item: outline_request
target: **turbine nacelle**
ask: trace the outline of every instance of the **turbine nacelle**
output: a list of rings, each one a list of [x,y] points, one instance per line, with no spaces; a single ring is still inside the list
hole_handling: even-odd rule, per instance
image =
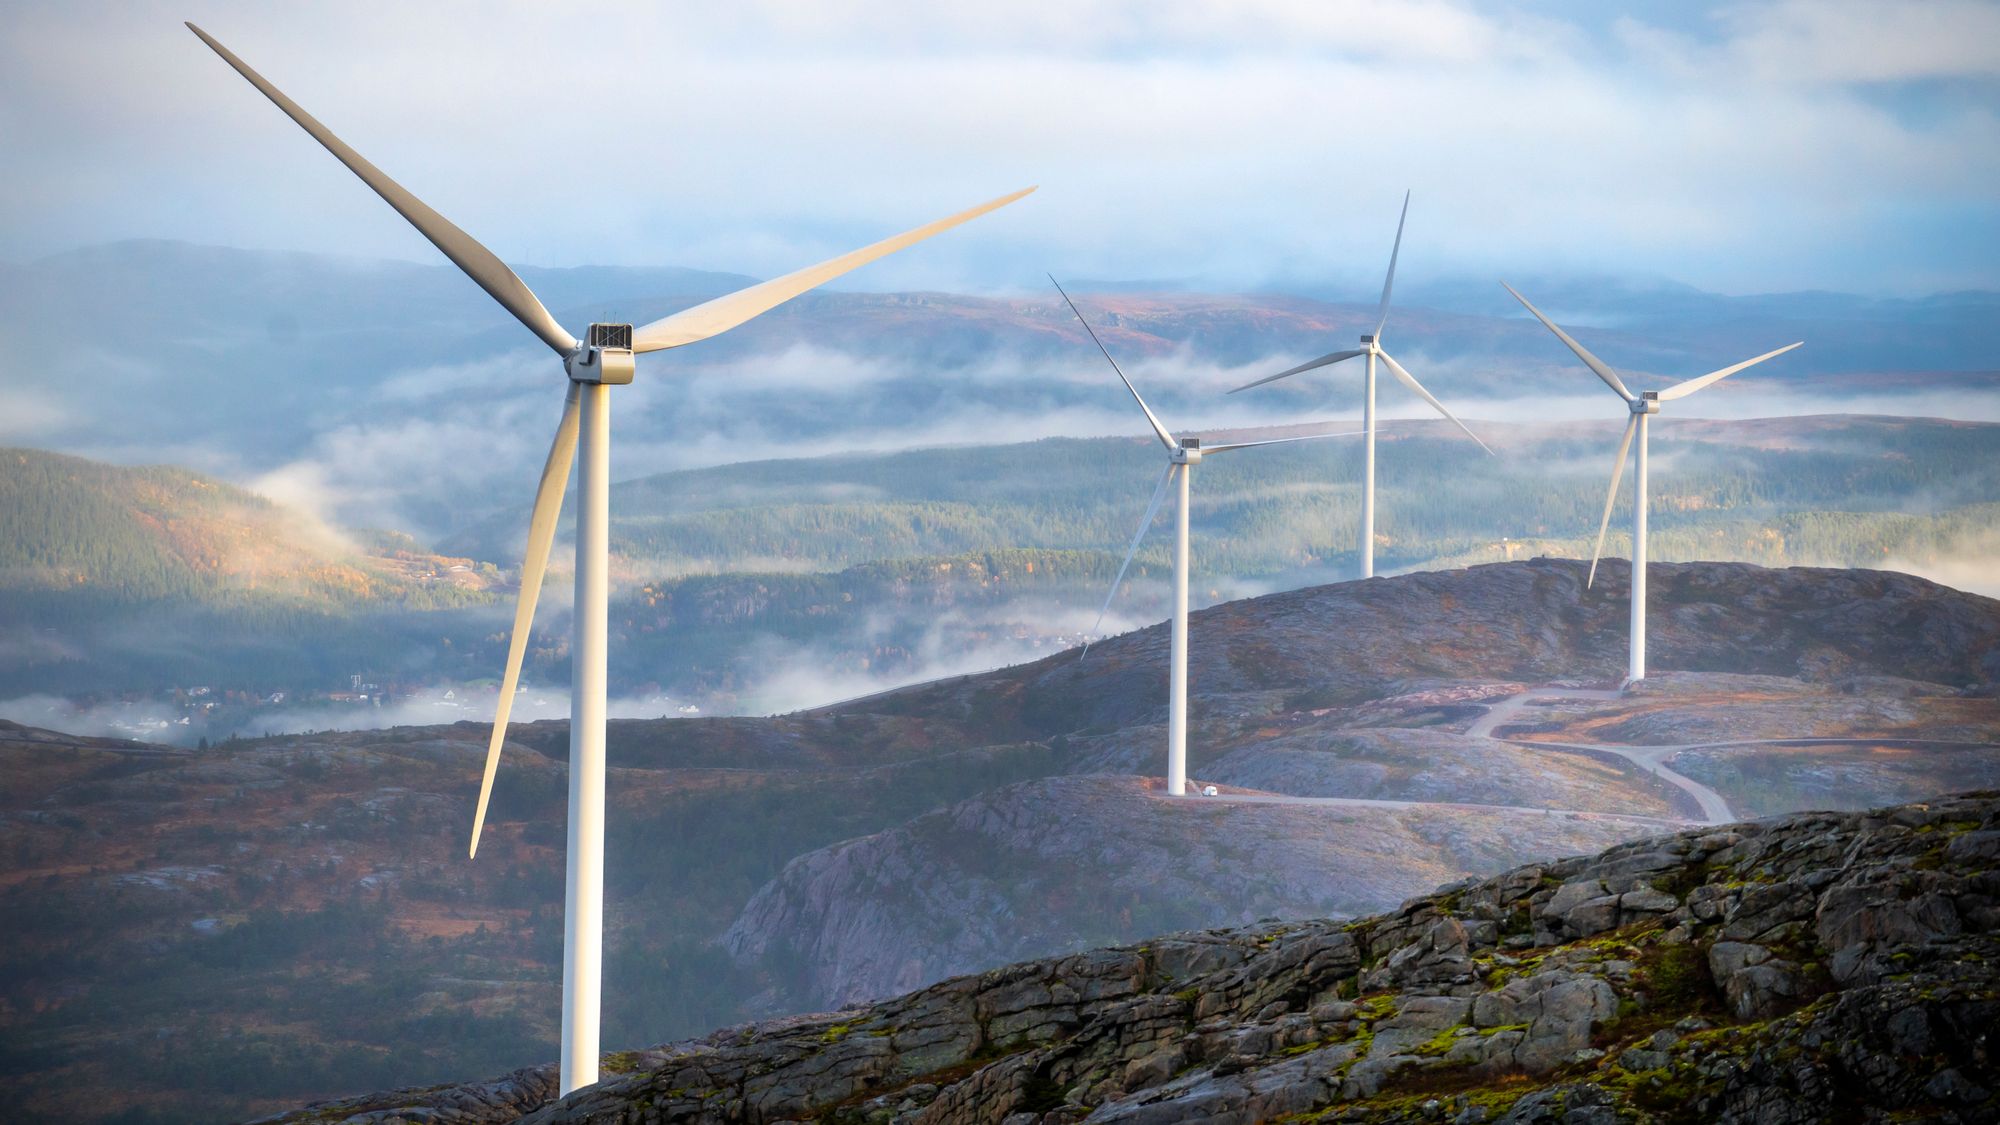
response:
[[[1170,454],[1170,463],[1177,465],[1192,465],[1200,463],[1202,456],[1199,438],[1189,437],[1180,439]]]
[[[613,385],[626,385],[633,381],[636,368],[632,324],[593,323],[589,327],[585,343],[565,357],[567,375],[574,383]]]
[[[1635,415],[1650,414],[1656,414],[1660,412],[1661,401],[1658,391],[1645,391],[1627,401],[1631,413]]]

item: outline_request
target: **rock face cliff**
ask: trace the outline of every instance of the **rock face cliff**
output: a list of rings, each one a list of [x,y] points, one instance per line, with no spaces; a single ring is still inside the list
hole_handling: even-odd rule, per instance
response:
[[[1860,813],[1808,814],[1648,838],[1592,856],[1524,866],[1490,879],[1460,883],[1359,922],[1295,922],[1180,935],[963,976],[881,1004],[726,1029],[702,1039],[608,1057],[604,1083],[524,1113],[546,1099],[546,1067],[477,1086],[400,1092],[311,1107],[289,1120],[396,1122],[823,1122],[1045,1125],[1074,1122],[1310,1121],[1570,1123],[1648,1122],[1989,1121],[2000,1119],[2000,1068],[1993,1040],[2000,1014],[2000,795],[1984,793]]]
[[[721,942],[739,961],[764,966],[786,986],[776,1011],[810,1010],[881,999],[953,975],[1170,930],[1248,923],[1261,918],[1348,918],[1393,907],[1412,891],[1472,874],[1489,874],[1539,856],[1585,853],[1661,829],[1661,822],[1515,808],[1358,802],[1334,807],[1163,798],[1157,778],[1086,776],[1043,779],[995,790],[892,829],[801,856],[753,897]]]

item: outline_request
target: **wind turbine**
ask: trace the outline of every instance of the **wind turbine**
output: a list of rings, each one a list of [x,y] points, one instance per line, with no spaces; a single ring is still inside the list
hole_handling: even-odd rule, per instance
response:
[[[1631,392],[1614,371],[1546,317],[1513,287],[1502,282],[1505,288],[1625,402],[1630,414],[1614,465],[1586,586],[1594,585],[1594,577],[1623,470],[1636,432],[1637,446],[1634,480],[1633,552],[1630,597],[1630,635],[1627,685],[1645,677],[1645,617],[1648,517],[1648,418],[1659,411],[1662,403],[1682,398],[1740,371],[1803,345],[1800,341],[1658,391]]]
[[[562,358],[570,387],[534,501],[510,646],[472,831],[469,855],[476,855],[526,643],[573,458],[580,461],[576,551],[562,1050],[559,1088],[563,1094],[598,1081],[603,893],[609,498],[609,387],[633,382],[637,354],[687,345],[721,333],[839,275],[1007,204],[1035,190],[1030,187],[808,268],[731,293],[640,326],[592,323],[583,342],[570,335],[510,268],[492,252],[384,174],[213,38],[189,22],[189,29],[376,192],[494,299]]]
[[[1380,346],[1388,312],[1396,264],[1410,197],[1407,191],[1379,305],[1377,324],[1372,333],[1360,337],[1361,348],[1334,352],[1279,373],[1230,390],[1231,394],[1353,358],[1367,357],[1364,380],[1362,504],[1359,535],[1360,577],[1367,578],[1374,576],[1376,401],[1376,366],[1378,358],[1397,379],[1465,433],[1490,455],[1494,452],[1434,397],[1399,363]]]
[[[1197,437],[1177,437],[1168,431],[1128,379],[1073,301],[1051,275],[1050,279],[1123,383],[1167,453],[1167,463],[1091,631],[1093,635],[1101,623],[1145,535],[1154,520],[1169,484],[1178,482],[1174,551],[1173,606],[1170,649],[1170,692],[1167,784],[1170,796],[1186,795],[1186,718],[1189,576],[1189,500],[1192,469],[1206,457],[1246,448],[1347,435],[1331,433],[1203,446]]]

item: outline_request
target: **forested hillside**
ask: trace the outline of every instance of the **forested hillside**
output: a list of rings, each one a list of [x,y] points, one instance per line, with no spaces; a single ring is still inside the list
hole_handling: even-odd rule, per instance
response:
[[[243,489],[173,466],[126,468],[33,449],[0,449],[0,630],[11,639],[0,680],[18,690],[113,692],[216,680],[248,688],[292,688],[306,677],[329,682],[351,667],[372,668],[428,616],[488,605],[501,575],[492,565],[432,555],[396,533],[345,534]]]
[[[1143,438],[1099,438],[754,462],[623,482],[613,503],[615,691],[692,698],[708,710],[777,711],[911,680],[1024,660],[1083,639],[1163,465],[1156,446]],[[7,630],[18,642],[0,665],[0,692],[155,691],[195,677],[276,692],[336,688],[356,674],[410,686],[491,681],[500,666],[524,519],[511,505],[442,547],[443,557],[379,533],[343,539],[255,496],[176,469],[124,469],[18,450],[0,458]],[[1837,416],[1728,422],[1663,418],[1653,440],[1652,551],[1659,561],[1704,559],[1915,570],[1970,589],[1988,589],[2000,515],[2000,425],[1915,419]],[[1616,443],[1615,423],[1501,424],[1473,421],[1498,452],[1491,458],[1441,423],[1391,422],[1381,439],[1377,563],[1386,572],[1589,552]],[[1214,458],[1195,471],[1193,521],[1196,603],[1350,576],[1359,501],[1356,439],[1335,437]],[[1104,627],[1115,632],[1164,617],[1168,535],[1154,532]],[[566,542],[561,544],[527,664],[530,682],[567,681]],[[1628,551],[1629,477],[1606,545],[1609,556]]]
[[[0,462],[0,577],[11,592],[56,591],[131,603],[174,599],[208,601],[253,594],[327,605],[396,602],[427,609],[477,602],[478,582],[418,581],[424,570],[389,565],[390,557],[371,557],[370,547],[386,549],[403,562],[439,569],[471,560],[433,560],[406,537],[373,533],[359,541],[252,492],[173,466],[128,468],[30,449],[3,449]]]
[[[617,487],[612,545],[629,573],[649,577],[737,571],[826,571],[882,559],[954,555],[1025,547],[1122,553],[1164,463],[1152,441],[1135,437],[916,450],[892,454],[758,462],[646,478]],[[2000,426],[1919,419],[1844,417],[1725,422],[1663,418],[1653,429],[1654,557],[1838,565],[1938,559],[1993,524],[1991,504],[2000,501]],[[1616,422],[1531,426],[1474,423],[1499,453],[1491,458],[1442,423],[1390,422],[1379,452],[1378,567],[1401,570],[1538,553],[1587,554],[1601,510],[1618,436]],[[1316,566],[1339,578],[1352,571],[1359,498],[1357,439],[1333,437],[1206,460],[1195,472],[1193,530],[1199,567],[1214,580],[1269,579]],[[484,557],[509,557],[521,520],[509,513],[448,545]],[[1625,552],[1627,514],[1615,516],[1608,551]],[[1167,559],[1165,538],[1144,547],[1141,558],[1156,566]],[[1629,476],[1618,509],[1629,514]]]

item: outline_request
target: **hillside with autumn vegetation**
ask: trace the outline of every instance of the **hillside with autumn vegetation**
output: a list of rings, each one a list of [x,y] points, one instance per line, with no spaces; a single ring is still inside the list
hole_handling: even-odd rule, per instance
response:
[[[28,449],[0,450],[0,633],[7,641],[7,681],[14,690],[109,692],[213,681],[244,687],[295,687],[301,679],[331,683],[352,667],[372,668],[384,653],[424,632],[423,617],[489,605],[503,578],[490,564],[426,553],[407,537],[391,533],[346,534],[252,492],[181,468],[162,466],[131,468]]]
[[[421,553],[407,537],[375,532],[358,541],[299,512],[222,481],[173,466],[123,467],[34,449],[0,449],[0,572],[10,593],[23,596],[62,591],[131,604],[168,600],[271,599],[326,606],[395,602],[418,608],[435,608],[472,601],[497,576],[492,567]]]

